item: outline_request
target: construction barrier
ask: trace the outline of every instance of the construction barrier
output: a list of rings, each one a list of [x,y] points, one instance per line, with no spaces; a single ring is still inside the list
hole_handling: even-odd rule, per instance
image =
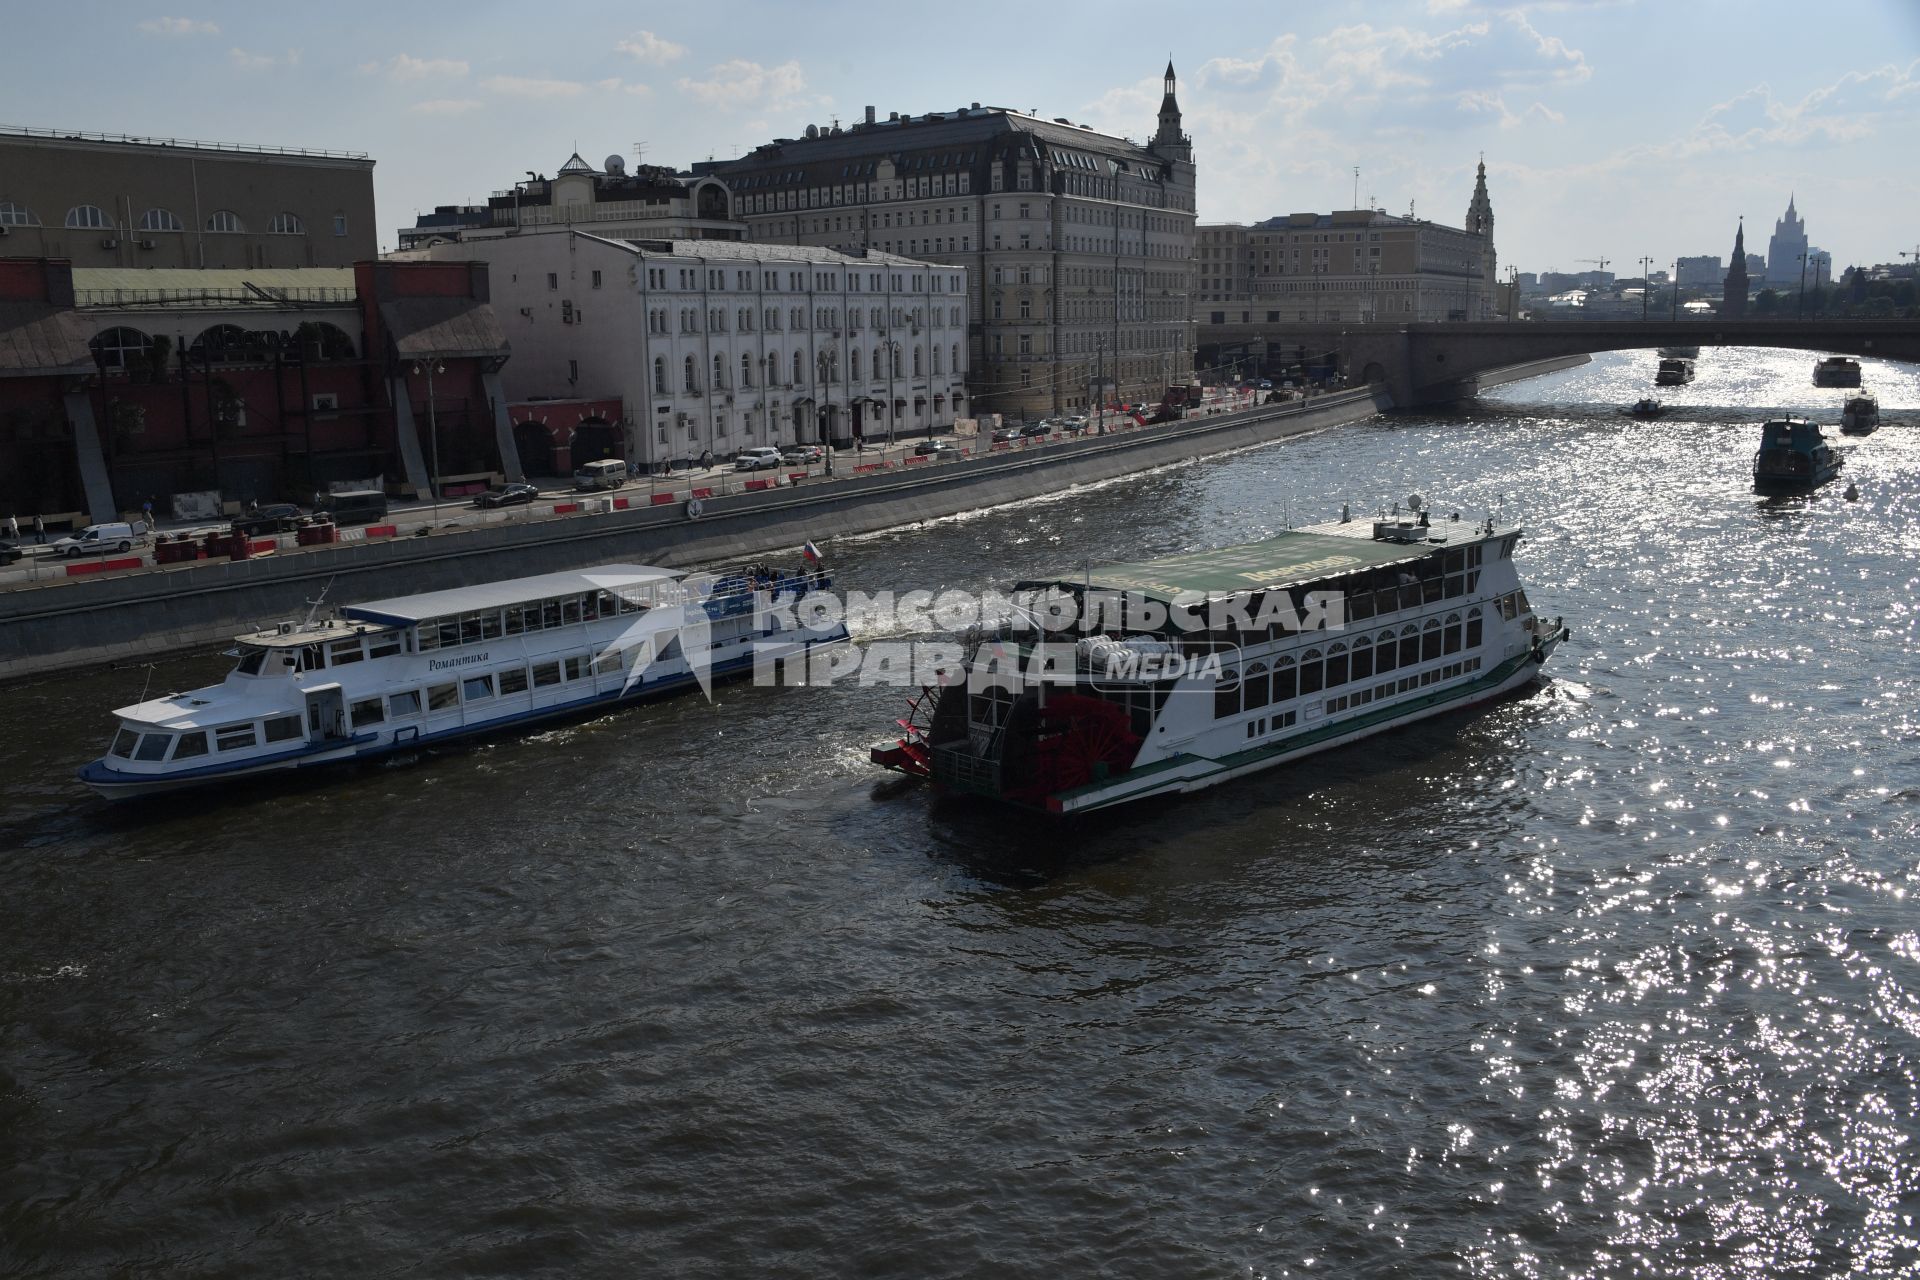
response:
[[[854,469],[854,474],[858,475],[871,473],[880,469],[884,464],[876,463],[874,464],[866,464],[856,465]]]
[[[614,498],[612,505],[615,510],[625,510],[630,508],[630,499],[624,498]]]
[[[387,525],[375,525],[364,527],[364,537],[390,537],[397,536],[398,530],[396,525],[389,524]]]
[[[809,473],[805,471],[789,472],[787,478],[790,483],[797,483],[806,478]]]
[[[553,508],[553,514],[558,515],[569,514],[574,513],[580,510],[580,503],[562,503],[556,504]]]
[[[653,506],[669,505],[677,500],[675,494],[670,493],[657,493],[652,495],[650,501]]]
[[[764,490],[773,487],[773,482],[765,479],[750,480],[745,482],[745,488],[748,490]]]
[[[78,562],[66,565],[66,575],[71,576],[84,576],[109,571],[141,568],[144,562],[137,558],[130,558],[96,561]]]
[[[912,455],[905,458],[904,462],[909,465],[924,463],[928,461],[927,455]]]
[[[692,490],[691,497],[697,499],[711,499],[714,495],[713,488],[696,488]]]
[[[991,444],[990,448],[994,450],[1008,450],[1010,447],[1010,442],[996,442]]]

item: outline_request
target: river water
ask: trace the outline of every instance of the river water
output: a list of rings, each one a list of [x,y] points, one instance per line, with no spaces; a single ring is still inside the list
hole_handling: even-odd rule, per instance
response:
[[[1402,416],[827,549],[842,587],[1003,588],[1016,577],[1233,542],[1408,494],[1525,521],[1521,568],[1536,606],[1573,627],[1538,690],[1244,782],[1067,829],[930,797],[864,761],[903,706],[897,688],[731,689],[334,780],[143,810],[106,807],[69,782],[117,704],[218,676],[210,656],[0,688],[0,1274],[1058,1276],[1815,1276],[1896,1274],[1916,1267],[1920,1104],[1920,681],[1915,618],[1920,541],[1920,376],[1868,363],[1891,426],[1853,443],[1843,481],[1811,499],[1759,501],[1746,488],[1758,416],[1783,407],[1836,417],[1840,393],[1810,387],[1811,354],[1708,350],[1675,418],[1638,424],[1615,412],[1651,388],[1651,351],[1502,388],[1458,416]]]

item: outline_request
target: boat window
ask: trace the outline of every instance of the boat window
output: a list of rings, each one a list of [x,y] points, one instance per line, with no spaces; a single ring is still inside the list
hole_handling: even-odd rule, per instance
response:
[[[522,606],[512,606],[505,611],[505,635],[516,635],[523,634],[526,630],[526,609]]]
[[[557,662],[535,664],[532,671],[534,687],[539,688],[550,687],[561,683],[560,667]]]
[[[1371,591],[1349,589],[1344,594],[1345,617],[1347,621],[1361,621],[1372,618],[1375,614],[1375,596]]]
[[[1350,679],[1354,681],[1366,680],[1373,675],[1373,649],[1370,637],[1363,636],[1355,641],[1350,656]]]
[[[421,623],[416,628],[416,652],[428,652],[438,649],[438,637],[437,626],[432,623]]]
[[[1299,693],[1310,694],[1317,692],[1322,688],[1325,674],[1322,651],[1317,648],[1307,650],[1301,657],[1299,671]]]
[[[1250,710],[1266,706],[1269,700],[1270,686],[1267,665],[1262,662],[1254,662],[1247,667],[1244,678],[1243,699],[1243,707]]]
[[[1345,646],[1341,644],[1334,644],[1329,649],[1326,664],[1325,687],[1331,687],[1346,683],[1348,678],[1348,658]]]
[[[1530,604],[1523,588],[1514,593],[1516,611],[1520,614],[1527,614],[1532,612]]]
[[[632,663],[636,667],[646,666],[650,662],[652,644],[650,640],[642,640],[629,651]]]
[[[179,736],[171,758],[176,761],[189,758],[204,756],[208,754],[208,739],[205,731],[189,731]]]
[[[123,727],[117,732],[109,754],[126,758],[130,758],[140,735]]]
[[[267,653],[259,648],[244,651],[236,667],[237,672],[244,675],[255,676],[260,675]]]
[[[514,667],[498,672],[499,691],[503,695],[516,694],[526,692],[528,688],[528,675],[525,667]]]
[[[551,629],[559,627],[562,623],[562,609],[561,602],[556,599],[543,602],[541,606],[541,625],[543,629]]]
[[[1467,563],[1470,568],[1477,568],[1482,562],[1483,543],[1475,543],[1467,548]]]
[[[268,719],[264,723],[264,740],[269,743],[296,740],[302,737],[301,721],[299,717],[290,715]]]
[[[1420,660],[1420,646],[1418,629],[1410,624],[1402,629],[1399,645],[1398,666],[1403,667],[1417,664]]]
[[[428,705],[430,713],[454,709],[458,707],[458,685],[449,682],[428,687]]]
[[[224,752],[246,749],[255,746],[257,741],[255,727],[252,723],[215,728],[217,750]]]
[[[563,625],[570,625],[579,623],[582,619],[581,612],[581,597],[575,596],[561,600],[561,617]]]
[[[1448,654],[1459,652],[1462,642],[1463,632],[1460,615],[1456,613],[1448,615],[1445,623],[1444,634],[1444,652]]]
[[[1297,667],[1294,659],[1290,656],[1283,656],[1276,659],[1271,679],[1272,696],[1270,700],[1274,703],[1280,703],[1291,699],[1297,695]]]
[[[459,621],[459,631],[460,643],[465,644],[475,643],[482,639],[481,616],[476,614],[469,614],[463,616]]]
[[[1215,717],[1222,718],[1237,715],[1240,710],[1239,673],[1236,668],[1223,667],[1217,678],[1215,697]]]
[[[142,736],[140,743],[134,754],[134,759],[145,761],[158,761],[163,760],[172,741],[172,735],[164,733],[149,733]]]
[[[444,619],[437,622],[438,644],[440,648],[449,648],[457,646],[461,643],[459,619]]]
[[[1467,594],[1467,575],[1462,574],[1449,574],[1445,580],[1444,594],[1446,598],[1457,598]]]
[[[1463,571],[1465,567],[1465,548],[1449,548],[1443,554],[1444,571],[1449,574]]]
[[[403,651],[402,636],[397,632],[390,631],[372,634],[368,639],[368,658],[373,659],[398,655]]]
[[[359,637],[350,639],[335,641],[329,645],[329,658],[331,665],[338,666],[361,661],[365,655]]]
[[[478,676],[467,677],[463,682],[463,696],[467,702],[489,699],[494,696],[492,676],[483,674]]]
[[[420,711],[420,695],[418,690],[409,690],[390,695],[388,699],[388,716],[395,719],[417,716]]]
[[[384,701],[380,696],[376,696],[351,703],[349,707],[352,725],[355,729],[381,723],[384,719]]]
[[[593,658],[592,669],[595,675],[615,674],[621,670],[623,665],[623,654],[619,649],[607,648]]]
[[[1442,655],[1442,634],[1440,622],[1436,619],[1430,619],[1425,625],[1421,638],[1421,650],[1420,657],[1422,661],[1429,661]]]
[[[482,639],[488,640],[501,638],[503,633],[501,615],[497,612],[490,612],[480,616],[479,620]]]
[[[1482,643],[1482,611],[1476,606],[1468,612],[1465,628],[1465,644],[1467,648],[1476,648]]]
[[[587,668],[587,658],[583,655],[576,655],[563,658],[563,664],[566,680],[573,681],[581,679],[585,676]]]
[[[325,665],[324,658],[324,651],[320,645],[305,645],[300,649],[297,669],[301,671],[313,671],[323,669]]]

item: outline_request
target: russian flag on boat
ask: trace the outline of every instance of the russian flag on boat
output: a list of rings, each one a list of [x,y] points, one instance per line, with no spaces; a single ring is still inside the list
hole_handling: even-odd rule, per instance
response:
[[[806,561],[811,564],[818,564],[821,559],[820,553],[812,542],[809,540],[803,543],[802,553]]]

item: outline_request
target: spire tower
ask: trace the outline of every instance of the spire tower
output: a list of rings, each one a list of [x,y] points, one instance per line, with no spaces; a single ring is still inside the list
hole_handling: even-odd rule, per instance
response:
[[[1182,114],[1176,98],[1176,74],[1170,57],[1163,79],[1164,92],[1158,115],[1158,129],[1149,146],[1155,153],[1172,160],[1191,162],[1192,158],[1191,139],[1182,131]]]
[[[1744,221],[1742,217],[1737,229],[1731,262],[1724,278],[1722,305],[1720,311],[1721,318],[1730,319],[1741,318],[1745,313],[1748,300],[1749,283],[1744,245]]]

